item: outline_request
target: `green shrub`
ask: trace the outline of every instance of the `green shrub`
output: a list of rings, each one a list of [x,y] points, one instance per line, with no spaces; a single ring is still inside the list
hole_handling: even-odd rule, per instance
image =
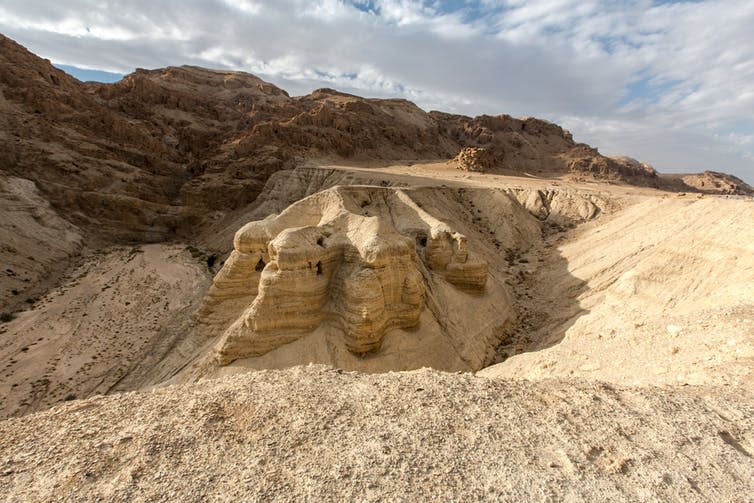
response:
[[[194,259],[195,258],[200,259],[198,258],[204,259],[204,253],[193,245],[188,245],[185,249],[190,252],[190,253]]]

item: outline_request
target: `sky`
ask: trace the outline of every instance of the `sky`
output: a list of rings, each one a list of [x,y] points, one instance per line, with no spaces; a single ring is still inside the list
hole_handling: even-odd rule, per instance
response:
[[[754,0],[661,1],[657,0],[422,0],[178,0],[84,1],[3,0],[0,4],[0,31],[82,80],[114,81],[137,68],[153,68],[185,64],[250,72],[285,89],[294,96],[325,86],[369,97],[404,97],[425,108],[469,115],[506,113],[515,116],[533,116],[556,122],[572,132],[576,140],[588,143],[607,155],[627,155],[649,163],[662,172],[724,171],[754,182]]]

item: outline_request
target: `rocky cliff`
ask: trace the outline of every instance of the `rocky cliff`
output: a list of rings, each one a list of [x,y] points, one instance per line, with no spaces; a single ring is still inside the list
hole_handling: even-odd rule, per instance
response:
[[[593,178],[681,190],[698,190],[699,184],[676,180],[671,185],[650,167],[625,158],[613,159],[602,156],[596,149],[574,142],[571,134],[555,124],[532,118],[517,119],[506,115],[470,117],[434,112],[426,113],[409,101],[392,99],[366,99],[324,88],[302,97],[291,97],[284,91],[249,74],[184,66],[153,70],[138,70],[115,84],[81,83],[9,39],[0,34],[0,172],[32,180],[52,206],[85,231],[110,241],[157,241],[170,237],[190,235],[229,212],[253,202],[272,173],[298,164],[302,159],[331,159],[369,161],[418,159],[451,160],[465,147],[483,148],[489,154],[478,170],[515,174],[523,172]],[[744,193],[752,189],[740,182],[734,188],[725,183],[720,191]],[[705,182],[704,191],[716,191],[719,184]]]

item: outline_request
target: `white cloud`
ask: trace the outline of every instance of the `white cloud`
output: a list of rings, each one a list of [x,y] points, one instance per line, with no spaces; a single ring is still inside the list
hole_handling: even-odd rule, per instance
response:
[[[59,63],[125,73],[135,68],[187,64],[239,69],[256,73],[297,95],[325,85],[365,95],[407,97],[426,109],[439,109],[470,114],[484,113],[540,116],[563,124],[580,140],[594,143],[608,153],[621,153],[644,159],[662,170],[718,169],[730,171],[754,183],[754,57],[751,29],[754,24],[754,3],[749,0],[710,0],[656,4],[649,0],[602,1],[596,0],[483,0],[449,11],[440,1],[358,0],[359,5],[341,0],[185,0],[179,5],[168,0],[90,1],[5,0],[0,8],[0,30],[42,56]]]
[[[244,13],[252,15],[259,14],[262,8],[262,4],[246,0],[223,0],[225,4],[238,10]]]

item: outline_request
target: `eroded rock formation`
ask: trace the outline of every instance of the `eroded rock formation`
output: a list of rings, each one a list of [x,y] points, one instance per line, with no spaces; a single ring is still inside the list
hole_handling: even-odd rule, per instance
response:
[[[754,188],[735,176],[723,173],[712,171],[706,171],[702,173],[685,175],[681,179],[684,184],[694,190],[705,193],[733,195],[754,195]]]
[[[466,237],[425,212],[402,190],[369,187],[334,187],[303,199],[276,216],[247,224],[236,233],[233,253],[215,279],[202,312],[206,320],[222,324],[230,322],[215,350],[217,363],[225,364],[236,359],[259,355],[304,336],[326,320],[341,328],[348,351],[359,354],[379,349],[384,333],[393,328],[409,328],[417,325],[425,302],[425,284],[432,274],[465,291],[483,291],[487,280],[487,263],[469,256]]]
[[[459,151],[454,160],[457,164],[459,168],[468,171],[490,171],[494,169],[500,160],[488,149],[481,147],[464,147]]]
[[[572,224],[584,222],[597,217],[609,203],[607,199],[591,194],[580,193],[563,189],[531,189],[513,188],[508,191],[520,204],[539,220],[562,224]]]

